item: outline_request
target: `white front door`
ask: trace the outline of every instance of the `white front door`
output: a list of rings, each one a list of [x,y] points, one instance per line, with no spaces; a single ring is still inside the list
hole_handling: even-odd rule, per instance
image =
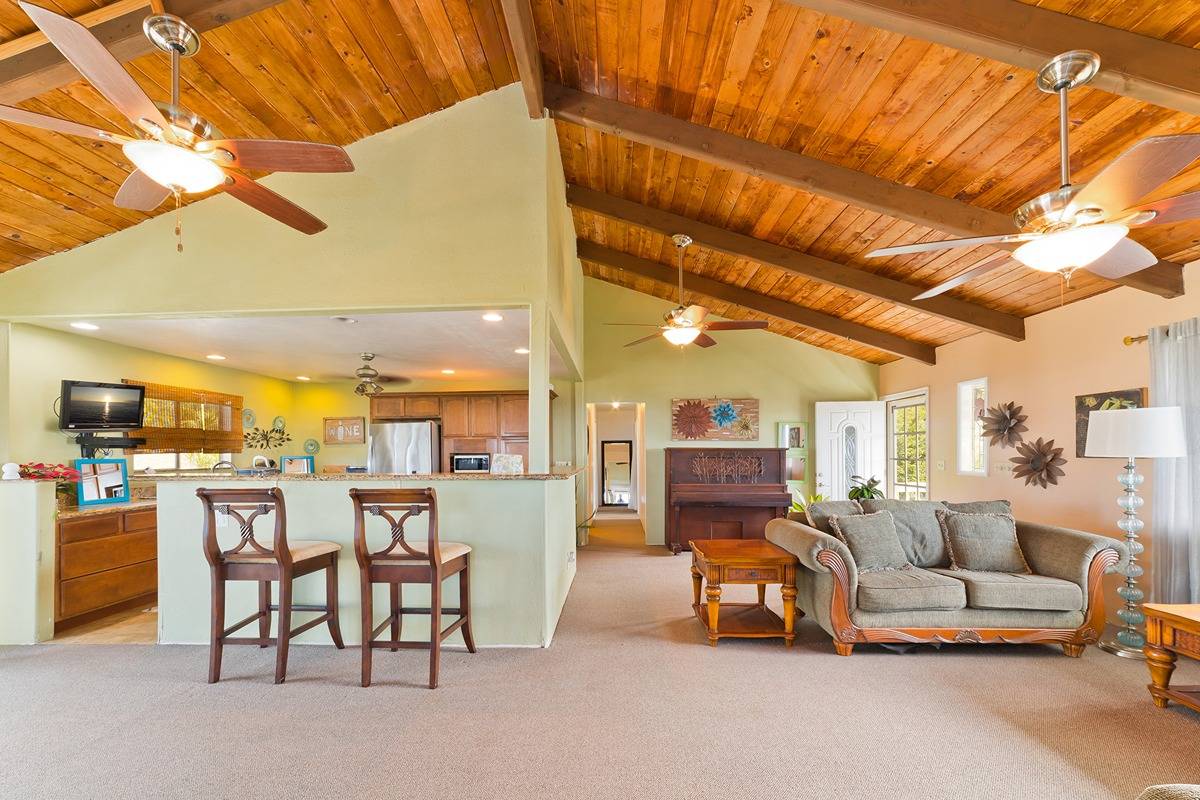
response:
[[[846,499],[854,475],[865,479],[878,478],[881,484],[886,480],[886,404],[882,401],[854,401],[850,402],[816,402],[815,407],[815,426],[814,441],[816,456],[815,491],[828,499]]]

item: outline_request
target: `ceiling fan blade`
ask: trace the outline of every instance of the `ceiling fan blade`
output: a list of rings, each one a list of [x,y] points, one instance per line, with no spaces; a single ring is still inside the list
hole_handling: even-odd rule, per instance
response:
[[[1123,277],[1156,264],[1159,260],[1152,252],[1132,239],[1123,238],[1111,249],[1098,259],[1086,265],[1085,269],[1102,277],[1113,279]]]
[[[228,165],[242,169],[259,169],[273,171],[316,173],[349,172],[354,170],[354,166],[347,152],[337,145],[308,142],[264,139],[223,139],[206,141],[197,144],[196,149],[202,153],[220,149],[233,155],[233,161]]]
[[[1028,234],[1013,233],[1008,234],[945,240],[925,242],[881,248],[867,252],[866,257],[879,257],[926,252],[962,247],[971,247],[979,245],[1022,241],[1029,238]]]
[[[942,294],[1010,263],[1007,258],[999,258],[984,263],[963,272],[913,297],[913,300],[925,300]]]
[[[661,338],[661,332],[657,332],[655,333],[638,339],[628,343],[623,347],[630,347],[656,339]]]
[[[768,322],[760,320],[733,320],[729,321],[718,321],[707,323],[704,327],[707,331],[732,330],[764,329],[768,327]]]
[[[707,348],[716,345],[717,341],[705,333],[702,333],[692,342],[700,347]]]
[[[699,305],[690,305],[677,315],[675,319],[685,319],[691,322],[693,326],[698,325],[706,318],[709,312],[707,308]]]
[[[130,140],[125,135],[38,113],[11,106],[0,105],[0,121],[23,125],[75,136],[103,141],[120,143]]]
[[[74,20],[30,3],[20,0],[19,5],[48,39],[77,70],[115,107],[139,128],[152,134],[160,130],[168,140],[174,140],[174,133],[158,108],[112,54],[100,43],[88,29]]]
[[[127,208],[142,211],[151,211],[158,207],[171,193],[170,189],[161,185],[154,181],[142,171],[135,169],[122,184],[114,198],[114,205],[123,208]]]
[[[255,209],[297,230],[310,235],[324,230],[327,226],[324,222],[290,201],[248,177],[237,172],[227,169],[223,171],[229,180],[223,188],[229,194]]]
[[[1154,212],[1156,216],[1140,225],[1149,225],[1166,224],[1188,220],[1200,217],[1200,191],[1179,195],[1129,209],[1129,213]]]
[[[1106,217],[1114,217],[1184,169],[1200,155],[1200,134],[1182,134],[1176,135],[1151,137],[1140,141],[1124,152],[1110,163],[1072,199],[1071,207],[1076,210],[1095,207],[1103,210]]]

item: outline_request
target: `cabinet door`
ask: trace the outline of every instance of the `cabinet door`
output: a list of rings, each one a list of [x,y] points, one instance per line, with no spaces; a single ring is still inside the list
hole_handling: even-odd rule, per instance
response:
[[[494,395],[488,396],[469,396],[470,434],[475,437],[495,437],[499,435],[499,408],[498,397]]]
[[[500,421],[500,435],[506,437],[528,437],[529,429],[529,406],[527,393],[517,395],[505,395],[501,396]]]
[[[528,439],[523,438],[519,439],[515,438],[501,440],[502,452],[508,454],[517,454],[522,456],[523,460],[523,468],[525,472],[529,472],[529,444]]]
[[[405,398],[405,417],[435,418],[440,416],[441,412],[440,398],[435,395],[411,395]]]
[[[464,396],[443,396],[441,400],[441,409],[442,431],[443,437],[461,437],[470,435],[469,410],[468,398]]]
[[[492,454],[500,452],[501,441],[495,438],[473,437],[454,437],[443,439],[443,472],[451,472],[451,454],[459,453],[477,454],[481,453]]]
[[[401,418],[405,416],[405,397],[401,395],[380,395],[370,399],[370,413],[372,419],[390,419]]]

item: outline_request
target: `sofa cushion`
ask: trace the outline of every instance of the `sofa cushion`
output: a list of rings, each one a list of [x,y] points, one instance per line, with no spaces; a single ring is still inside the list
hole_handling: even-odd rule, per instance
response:
[[[860,501],[864,513],[873,513],[886,510],[892,513],[900,541],[910,562],[919,567],[948,566],[950,562],[936,515],[937,510],[945,511],[945,507],[941,502],[929,501],[905,501],[886,499],[871,499]]]
[[[949,510],[961,513],[985,513],[1012,514],[1011,503],[1007,500],[991,500],[987,501],[952,502],[942,501]]]
[[[857,500],[826,500],[808,504],[805,510],[806,517],[810,526],[822,532],[833,535],[833,531],[829,523],[829,517],[834,516],[842,516],[860,514],[864,511]]]
[[[946,541],[952,568],[957,569],[1007,573],[1032,573],[1017,539],[1015,518],[1008,514],[982,513],[958,513],[944,509],[937,512],[937,518]]]
[[[904,568],[912,566],[900,544],[893,519],[888,511],[874,513],[830,517],[829,522],[834,534],[846,544],[860,573]]]
[[[1018,574],[965,570],[935,569],[931,571],[960,580],[965,584],[968,607],[979,609],[1004,609],[1054,611],[1080,611],[1083,607],[1083,593],[1078,585],[1070,581],[1034,574]]]
[[[965,584],[959,580],[927,570],[913,567],[904,569],[860,573],[858,577],[857,603],[859,608],[865,611],[883,612],[923,610],[957,610],[966,607]]]

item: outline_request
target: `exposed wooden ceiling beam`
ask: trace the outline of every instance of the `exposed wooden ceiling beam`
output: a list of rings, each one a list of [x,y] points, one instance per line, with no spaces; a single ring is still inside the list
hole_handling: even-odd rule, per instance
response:
[[[545,117],[543,74],[540,53],[536,39],[536,29],[529,0],[501,0],[502,9],[518,69],[518,74],[531,120]]]
[[[830,163],[815,158],[652,111],[549,83],[546,87],[546,103],[552,117],[789,186],[920,225],[961,236],[974,236],[1012,232],[1016,229],[1010,216]],[[1115,282],[1171,298],[1183,293],[1182,266],[1161,260],[1158,264]]]
[[[819,281],[1015,340],[1024,340],[1024,320],[1019,317],[955,298],[941,296],[919,301],[911,299],[922,289],[901,281],[810,255],[678,215],[575,185],[567,187],[567,200],[570,205],[663,234],[687,233],[700,245],[737,257],[759,262]]]
[[[769,296],[709,278],[689,273],[685,278],[686,289],[704,296],[857,342],[895,355],[912,358],[931,365],[937,360],[934,347]],[[677,277],[675,270],[660,263],[612,249],[585,239],[578,239],[577,250],[580,259],[611,268],[618,269],[673,287]]]
[[[1038,70],[1052,56],[1069,50],[1088,49],[1101,55],[1101,68],[1090,84],[1109,92],[1200,116],[1200,51],[1013,0],[793,0],[797,5],[1034,71]]]
[[[0,103],[15,104],[80,79],[80,75],[53,45],[44,41],[0,59]],[[142,32],[142,21],[147,15],[150,2],[132,5],[118,16],[100,19],[90,30],[119,61],[126,62],[153,52],[158,52]],[[183,18],[201,33],[278,4],[283,0],[168,0],[164,4],[167,11]]]

